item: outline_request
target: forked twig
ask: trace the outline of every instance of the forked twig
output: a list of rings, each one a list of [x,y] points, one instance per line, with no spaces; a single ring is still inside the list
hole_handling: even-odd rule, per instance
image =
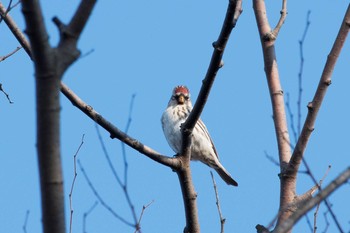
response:
[[[140,216],[137,223],[136,228],[134,233],[140,232],[141,227],[140,226],[142,218],[144,214],[144,212],[150,205],[154,203],[154,200],[152,200],[149,204],[145,205],[143,205]]]
[[[86,228],[86,222],[88,215],[90,215],[95,208],[98,204],[98,203],[96,200],[93,205],[89,208],[89,210],[84,213],[83,218],[83,233],[87,233]]]

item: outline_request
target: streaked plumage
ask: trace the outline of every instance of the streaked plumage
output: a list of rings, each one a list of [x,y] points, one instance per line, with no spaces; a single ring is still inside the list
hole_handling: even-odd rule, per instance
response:
[[[192,109],[192,105],[188,88],[184,86],[176,86],[174,89],[166,110],[164,112],[161,119],[163,131],[170,146],[176,153],[180,152],[182,143],[181,126],[186,120]],[[204,123],[199,118],[194,128],[192,135],[191,160],[198,160],[215,169],[220,176],[226,183],[235,186],[239,185],[237,183],[220,163],[218,155],[212,140]]]

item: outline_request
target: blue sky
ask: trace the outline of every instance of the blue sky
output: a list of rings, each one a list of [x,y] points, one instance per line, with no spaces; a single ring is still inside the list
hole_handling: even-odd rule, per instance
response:
[[[228,1],[151,1],[99,1],[79,42],[79,48],[83,54],[93,49],[93,53],[77,61],[66,73],[63,81],[77,94],[106,118],[121,129],[125,128],[128,118],[131,95],[136,94],[129,133],[133,137],[160,152],[171,156],[175,155],[164,138],[160,123],[160,117],[168,102],[172,89],[176,85],[183,84],[189,87],[195,100],[209,63],[212,50],[211,43],[218,38]],[[225,64],[218,74],[202,117],[214,141],[223,165],[239,183],[239,188],[228,187],[215,173],[223,214],[226,219],[225,232],[254,232],[256,223],[266,225],[275,217],[279,201],[279,191],[278,168],[265,157],[265,152],[277,159],[277,149],[269,95],[265,78],[261,48],[251,1],[244,1],[242,14],[228,44],[223,60]],[[0,93],[0,184],[2,188],[0,203],[1,232],[21,232],[27,209],[30,213],[27,224],[27,232],[41,232],[40,199],[35,142],[34,67],[23,49],[0,64],[1,73],[0,82],[15,103],[10,105],[4,96]],[[304,30],[307,12],[311,10],[309,31],[304,46],[305,65],[303,77],[302,122],[305,118],[307,102],[311,101],[328,54],[333,43],[348,4],[345,0],[299,1],[288,2],[288,15],[275,46],[283,91],[290,94],[292,108],[295,114],[298,91],[297,77],[300,63],[298,42]],[[325,186],[350,164],[349,151],[346,146],[349,142],[350,112],[348,101],[350,45],[347,41],[335,68],[332,82],[322,106],[305,155],[317,179],[321,179],[330,164],[332,169],[324,182]],[[176,174],[169,169],[152,161],[134,150],[127,148],[129,191],[138,215],[143,206],[154,200],[153,204],[147,208],[141,223],[143,232],[182,232],[185,222],[181,193]],[[101,196],[119,214],[132,221],[131,215],[122,192],[112,175],[102,151],[93,122],[76,108],[62,95],[61,131],[62,153],[66,197],[67,229],[69,222],[69,203],[68,196],[73,176],[73,157],[85,133],[84,144],[79,152],[78,157]],[[194,184],[198,193],[199,218],[202,232],[219,232],[219,223],[214,192],[208,167],[198,163],[192,163]],[[79,169],[73,196],[73,232],[83,232],[83,215],[95,203],[96,199]],[[58,43],[58,31],[50,20],[57,15],[64,23],[69,21],[79,1],[41,1],[52,46]],[[134,232],[115,218],[99,203],[88,217],[86,232]],[[329,199],[345,231],[350,230],[349,199],[350,186],[346,185],[337,190]],[[121,142],[110,139],[108,133],[101,130],[104,141],[117,170],[122,176],[123,170]],[[16,48],[18,44],[3,22],[0,26],[0,55],[4,55]],[[269,1],[267,5],[269,18],[272,25],[277,23],[281,4]],[[300,195],[313,185],[309,177],[300,173],[297,188]],[[11,13],[21,29],[26,29],[19,8],[15,8]],[[325,228],[323,213],[327,210],[321,205],[318,221],[319,233]],[[307,222],[303,218],[296,227],[295,232],[308,232]],[[334,222],[328,215],[330,225],[328,232],[337,232]]]

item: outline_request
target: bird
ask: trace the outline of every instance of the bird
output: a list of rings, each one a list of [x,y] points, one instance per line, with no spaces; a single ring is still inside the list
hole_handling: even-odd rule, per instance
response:
[[[166,139],[170,147],[178,154],[181,152],[182,138],[181,129],[181,125],[185,122],[193,108],[191,102],[189,89],[183,85],[179,85],[174,88],[166,109],[163,113],[161,119],[162,128]],[[195,161],[199,161],[214,169],[225,182],[229,185],[238,186],[238,184],[220,162],[215,146],[205,125],[201,119],[198,119],[192,133],[191,160]]]

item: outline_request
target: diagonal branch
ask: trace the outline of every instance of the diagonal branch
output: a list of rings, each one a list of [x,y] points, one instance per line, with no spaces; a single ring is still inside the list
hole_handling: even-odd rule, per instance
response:
[[[213,43],[214,50],[212,56],[209,66],[196,102],[188,118],[181,128],[182,136],[182,147],[181,152],[178,158],[180,159],[182,164],[181,169],[176,170],[178,175],[182,191],[186,217],[186,226],[184,232],[188,232],[195,233],[200,232],[196,200],[197,195],[193,186],[190,167],[189,163],[190,159],[191,134],[195,125],[198,120],[208,98],[210,90],[212,86],[218,71],[223,65],[222,57],[228,40],[232,30],[235,26],[242,11],[242,0],[229,0],[227,11],[221,31],[217,41]]]
[[[6,14],[7,10],[6,9],[0,1],[0,14],[1,14],[4,21],[12,33],[16,38],[21,45],[27,53],[32,60],[30,45],[25,36],[19,28],[15,22],[9,14]]]
[[[63,94],[72,102],[72,104],[78,108],[97,123],[109,132],[113,138],[117,138],[128,145],[141,153],[158,162],[164,165],[174,168],[180,165],[173,159],[166,156],[162,155],[155,151],[151,148],[139,142],[121,131],[105,119],[82,100],[65,84],[62,82],[60,82],[60,89]],[[31,46],[22,32],[17,26],[16,24],[9,15],[6,15],[5,22],[27,53],[31,59]],[[0,4],[0,12],[4,11],[5,13],[6,9]]]
[[[213,84],[216,77],[217,72],[223,65],[222,57],[227,43],[232,30],[236,25],[237,21],[239,17],[242,12],[242,0],[233,1],[235,0],[230,0],[228,6],[224,22],[219,36],[217,40],[213,44],[214,49],[210,63],[200,91],[197,99],[195,103],[192,111],[187,120],[184,124],[183,129],[192,131],[204,108],[204,106],[208,98],[210,90]]]
[[[72,104],[83,112],[94,121],[102,127],[108,132],[109,132],[112,138],[116,138],[123,142],[132,148],[136,150],[145,155],[151,159],[164,165],[175,169],[180,166],[180,165],[177,159],[168,157],[160,154],[151,148],[145,145],[133,138],[123,132],[107,120],[89,105],[81,99],[61,81],[61,90],[64,95],[70,100]]]
[[[20,50],[21,48],[23,48],[18,46],[16,49],[8,54],[7,54],[4,56],[0,56],[0,62],[4,61],[5,60]]]
[[[338,57],[344,44],[350,28],[350,5],[349,5],[337,36],[329,55],[322,74],[320,80],[319,84],[313,99],[308,105],[308,113],[301,133],[293,153],[288,167],[289,175],[295,175],[299,168],[301,162],[309,139],[313,131],[317,115],[328,88],[331,83],[331,79],[334,68]]]

